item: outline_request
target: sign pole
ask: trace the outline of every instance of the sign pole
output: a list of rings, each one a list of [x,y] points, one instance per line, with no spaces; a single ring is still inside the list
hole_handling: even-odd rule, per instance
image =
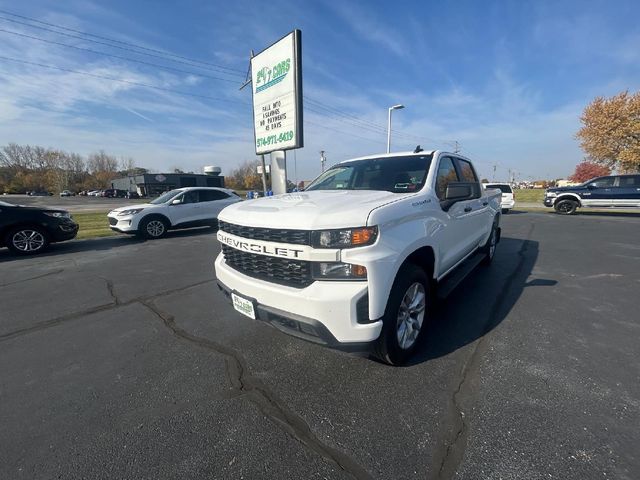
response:
[[[261,155],[262,175],[263,192],[266,197],[267,190],[266,173],[266,171],[265,160],[264,155]]]

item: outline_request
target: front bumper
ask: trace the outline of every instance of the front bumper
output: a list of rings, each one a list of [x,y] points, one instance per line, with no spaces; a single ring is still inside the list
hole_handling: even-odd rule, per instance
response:
[[[73,221],[69,220],[64,222],[59,223],[56,228],[51,231],[51,242],[60,242],[70,240],[76,237],[79,229],[79,225]]]
[[[115,215],[107,215],[108,219],[110,228],[115,231],[122,233],[136,233],[138,228],[138,220],[134,218],[136,216],[130,215],[122,217]]]
[[[553,206],[556,199],[556,197],[545,197],[543,203],[546,207],[551,207]]]
[[[302,289],[285,286],[249,277],[227,266],[221,253],[215,261],[215,267],[219,288],[229,296],[232,291],[255,302],[257,317],[290,334],[317,343],[345,350],[361,351],[379,337],[383,321],[377,320],[367,323],[358,323],[358,304],[368,293],[367,282],[316,281],[307,287]]]

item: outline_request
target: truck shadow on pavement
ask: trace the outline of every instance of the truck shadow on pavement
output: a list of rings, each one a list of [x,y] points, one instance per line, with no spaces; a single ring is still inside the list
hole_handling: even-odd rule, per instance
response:
[[[414,365],[449,354],[484,337],[506,319],[525,289],[530,287],[549,288],[557,284],[557,280],[536,278],[530,278],[538,256],[539,245],[537,241],[508,238],[502,238],[492,265],[488,267],[481,265],[477,268],[444,300],[439,303],[421,339],[410,365]]]
[[[46,251],[37,255],[27,255],[23,256],[14,254],[6,248],[0,248],[0,263],[18,260],[36,259],[44,259],[60,255],[96,251],[104,251],[139,244],[161,242],[173,239],[214,234],[218,228],[204,227],[190,229],[169,231],[164,238],[156,240],[147,240],[134,236],[122,235],[92,239],[73,240],[65,242],[51,244]]]

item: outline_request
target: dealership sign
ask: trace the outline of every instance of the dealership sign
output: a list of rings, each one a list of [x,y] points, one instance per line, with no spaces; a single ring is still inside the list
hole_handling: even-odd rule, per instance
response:
[[[303,147],[301,45],[301,30],[295,30],[252,58],[251,64],[255,141],[256,154],[260,155],[279,150],[285,150]]]

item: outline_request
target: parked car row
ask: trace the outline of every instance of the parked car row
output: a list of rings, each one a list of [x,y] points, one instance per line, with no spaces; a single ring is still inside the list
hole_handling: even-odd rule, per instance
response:
[[[90,196],[110,198],[123,198],[136,199],[141,197],[137,192],[133,192],[125,190],[117,189],[108,189],[104,190],[97,190],[83,191],[78,194],[84,196]]]

